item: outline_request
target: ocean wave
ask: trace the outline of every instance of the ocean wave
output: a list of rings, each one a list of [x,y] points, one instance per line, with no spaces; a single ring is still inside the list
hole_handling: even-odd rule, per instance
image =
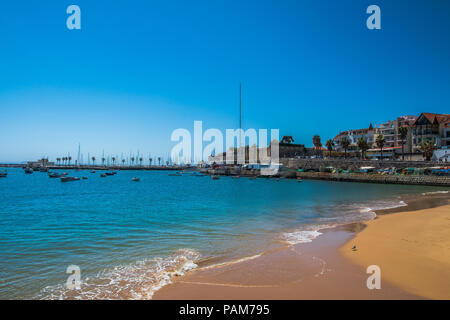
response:
[[[422,195],[426,195],[439,194],[445,194],[450,192],[447,189],[446,191],[442,190],[443,191],[438,191],[428,192],[422,193]]]
[[[320,230],[348,224],[373,220],[376,216],[376,211],[390,209],[408,205],[403,201],[393,200],[381,200],[372,202],[362,203],[345,204],[334,206],[327,211],[329,212],[335,212],[335,215],[317,218],[317,224],[309,225],[304,225],[294,231],[284,232],[279,236],[279,241],[292,245],[302,243],[308,243],[312,241],[322,234]]]
[[[36,299],[52,300],[57,299],[63,300],[68,299],[92,299],[96,300],[101,299],[111,300],[132,299],[151,299],[154,293],[164,286],[172,282],[173,278],[184,275],[187,271],[197,268],[196,261],[200,258],[200,254],[196,251],[189,249],[179,249],[171,256],[164,258],[147,259],[128,265],[120,265],[110,269],[102,271],[95,277],[83,279],[79,290],[73,289],[67,289],[65,284],[47,287],[41,290]]]
[[[299,229],[289,232],[285,232],[280,235],[280,241],[292,245],[302,243],[308,243],[310,242],[319,236],[324,234],[318,231],[329,228],[332,228],[336,226],[335,224],[322,224],[320,225],[306,225]]]
[[[302,243],[304,243],[313,242],[311,241],[323,233],[321,233],[317,231],[295,231],[293,232],[288,232],[284,233],[281,237],[283,241],[291,245]]]

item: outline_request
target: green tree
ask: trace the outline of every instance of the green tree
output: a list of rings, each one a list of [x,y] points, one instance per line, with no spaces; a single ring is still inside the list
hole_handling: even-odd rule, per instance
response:
[[[344,150],[344,155],[345,159],[347,157],[346,154],[348,149],[350,145],[350,142],[347,137],[343,137],[340,142],[341,145]]]
[[[423,155],[423,157],[427,160],[425,161],[430,161],[436,147],[434,143],[430,140],[426,140],[428,141],[423,141],[419,148]]]
[[[329,152],[329,156],[331,157],[331,151],[333,150],[334,142],[332,139],[328,139],[326,143],[327,148]]]
[[[319,135],[314,135],[312,139],[313,143],[314,146],[317,151],[317,154],[322,146],[321,139]]]
[[[378,147],[379,149],[380,147],[381,153],[381,161],[383,158],[383,148],[385,144],[385,139],[383,135],[381,134],[380,133],[377,137],[375,142]]]
[[[361,152],[361,158],[364,158],[365,156],[366,151],[369,149],[369,146],[365,139],[362,137],[360,137],[357,142],[357,145],[359,149]]]

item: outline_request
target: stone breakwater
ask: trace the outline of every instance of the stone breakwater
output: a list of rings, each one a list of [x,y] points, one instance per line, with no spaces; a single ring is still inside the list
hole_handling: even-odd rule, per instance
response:
[[[450,178],[448,177],[428,175],[391,175],[371,174],[349,173],[337,173],[315,172],[297,172],[297,177],[305,179],[324,180],[333,181],[356,182],[391,184],[421,185],[432,186],[439,186],[450,187]]]

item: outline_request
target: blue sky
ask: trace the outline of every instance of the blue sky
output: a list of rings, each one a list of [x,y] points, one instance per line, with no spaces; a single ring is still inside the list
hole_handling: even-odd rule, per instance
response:
[[[44,155],[54,158],[69,153],[75,158],[79,142],[85,155],[119,154],[130,152],[166,156],[174,144],[169,137],[175,128],[193,129],[193,120],[202,120],[204,128],[238,128],[239,81],[243,88],[243,128],[280,128],[280,135],[292,135],[298,143],[310,145],[313,134],[319,134],[323,141],[346,129],[367,127],[369,123],[383,122],[401,115],[429,112],[448,113],[450,98],[450,2],[442,0],[422,1],[349,1],[249,0],[167,1],[86,1],[82,0],[28,1],[4,0],[0,7],[0,162],[31,160]],[[365,10],[371,3],[381,7],[382,30],[367,30]],[[68,30],[66,9],[71,3],[81,7],[82,30]]]

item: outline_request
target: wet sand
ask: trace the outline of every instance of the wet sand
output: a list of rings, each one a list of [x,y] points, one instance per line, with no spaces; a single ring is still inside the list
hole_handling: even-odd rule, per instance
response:
[[[302,299],[421,299],[422,297],[408,293],[386,283],[381,290],[369,290],[366,285],[368,275],[358,266],[350,263],[338,253],[338,248],[354,236],[356,232],[365,226],[361,224],[353,224],[337,228],[324,230],[322,235],[310,243],[299,244],[265,253],[261,256],[247,261],[214,267],[207,267],[198,269],[174,280],[172,284],[164,287],[155,293],[152,299]]]
[[[367,240],[365,234],[372,234],[371,228],[379,222],[385,220],[388,227],[392,216],[393,226],[386,230],[396,231],[405,214],[395,214],[376,219],[367,223],[355,223],[330,229],[321,230],[322,234],[312,242],[293,245],[274,250],[248,260],[216,266],[202,267],[173,280],[173,282],[156,292],[152,299],[289,299],[420,299],[448,297],[450,290],[445,284],[450,284],[449,267],[444,271],[445,264],[436,264],[434,259],[442,253],[441,247],[434,251],[428,262],[422,264],[421,271],[436,273],[435,279],[441,278],[441,283],[430,285],[440,287],[435,296],[425,289],[413,290],[395,279],[389,270],[391,262],[409,270],[411,260],[418,252],[404,251],[400,259],[384,254],[383,250],[377,250],[376,261],[382,265],[382,282],[380,290],[368,289],[366,283],[369,276],[366,272],[367,266],[373,264],[372,253],[364,255],[366,246],[370,246],[371,252],[379,240],[378,235]],[[407,205],[399,208],[377,211],[378,216],[401,212],[416,212],[425,208],[435,208],[433,212],[448,212],[449,194],[427,194],[404,199]],[[450,237],[449,217],[439,216],[433,223],[425,224],[422,220],[421,229],[435,228],[441,222],[447,223],[440,227],[441,233],[435,240],[441,240],[442,232],[446,233],[446,239]],[[404,232],[398,234],[394,242],[405,242],[404,237],[411,232],[418,232],[405,227]],[[355,242],[360,249],[356,251],[350,250]],[[386,245],[390,241],[382,241]],[[378,257],[387,263],[379,261]]]
[[[450,204],[427,209],[423,209],[425,201],[416,201],[411,203],[408,211],[387,215],[382,215],[372,221],[367,222],[367,228],[357,235],[343,246],[340,250],[342,254],[354,263],[361,266],[377,265],[381,268],[381,278],[412,294],[418,294],[431,299],[450,299]],[[358,247],[356,251],[350,250],[354,244]],[[433,198],[426,200],[433,203]]]

